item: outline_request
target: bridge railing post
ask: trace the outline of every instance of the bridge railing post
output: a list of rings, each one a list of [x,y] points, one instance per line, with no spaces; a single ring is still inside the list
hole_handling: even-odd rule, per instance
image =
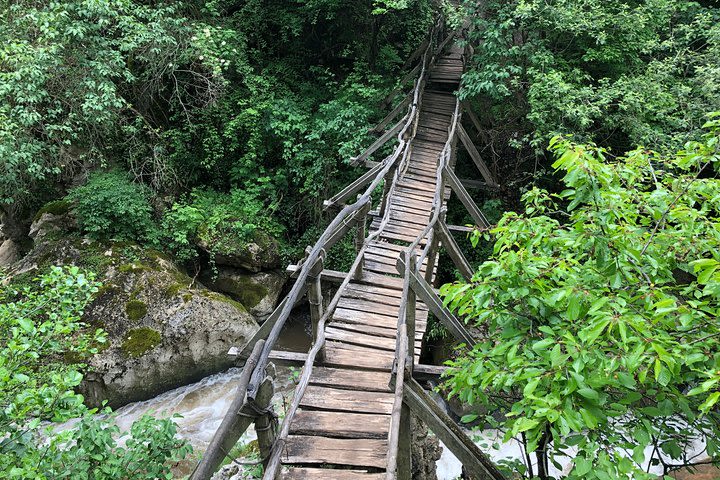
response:
[[[390,168],[384,178],[384,182],[383,191],[379,213],[379,217],[382,218],[384,217],[388,204],[392,180],[394,176],[397,165]]]
[[[263,413],[255,419],[255,429],[257,434],[258,444],[261,459],[264,467],[266,467],[270,457],[277,433],[278,425],[278,418],[272,408],[271,401],[274,393],[273,380],[269,376],[264,379],[259,388],[257,397],[256,397],[258,413]]]
[[[371,199],[365,206],[363,206],[358,215],[357,224],[354,241],[356,252],[359,256],[363,249],[367,232],[367,219],[372,203]],[[356,280],[361,278],[364,267],[364,256],[360,261],[360,263],[356,271],[354,276]]]
[[[324,269],[324,265],[325,251],[323,250],[315,263],[310,270],[307,281],[308,291],[308,302],[310,306],[310,311],[312,327],[312,338],[317,338],[317,331],[319,322],[323,315],[323,300],[321,284],[321,276]],[[324,349],[318,353],[319,360],[322,360],[324,355]],[[310,250],[306,249],[306,253]]]

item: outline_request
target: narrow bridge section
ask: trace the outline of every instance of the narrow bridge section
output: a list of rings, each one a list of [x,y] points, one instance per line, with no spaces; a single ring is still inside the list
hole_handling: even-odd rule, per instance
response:
[[[447,141],[456,101],[452,92],[458,88],[463,69],[462,49],[453,45],[429,69],[429,81],[423,93],[418,125],[405,172],[400,172],[394,193],[388,200],[389,221],[383,226],[378,214],[369,229],[378,233],[376,240],[370,240],[363,254],[362,274],[344,287],[331,321],[326,328],[325,356],[315,367],[290,427],[290,435],[280,456],[283,467],[282,479],[382,479],[387,466],[388,438],[395,395],[389,386],[396,348],[398,320],[404,285],[396,266],[403,250],[419,236],[427,226],[432,212],[440,154]],[[428,309],[419,301],[416,306],[415,363],[419,362],[420,346],[426,327]],[[420,270],[427,275],[427,256]],[[337,470],[338,466],[353,467],[353,470]]]
[[[249,425],[254,422],[266,480],[277,479],[410,479],[412,474],[410,413],[419,417],[461,461],[473,478],[497,480],[504,478],[496,467],[435,403],[416,380],[421,369],[418,358],[430,311],[468,349],[475,341],[456,317],[446,309],[432,286],[440,244],[467,280],[473,272],[445,222],[446,200],[455,193],[479,228],[489,225],[465,189],[464,183],[489,186],[497,184],[460,123],[462,104],[455,96],[464,67],[465,51],[453,42],[460,32],[447,32],[440,18],[407,65],[417,64],[383,103],[388,106],[410,79],[415,86],[374,129],[381,137],[353,161],[370,169],[327,202],[325,207],[341,209],[312,248],[308,247],[304,261],[291,269],[297,279],[290,292],[247,344],[232,353],[245,364],[236,397],[191,479],[208,480]],[[307,293],[314,325],[314,343],[307,355],[302,355],[303,367],[292,401],[281,424],[272,411],[273,380],[267,369],[269,360],[278,356],[272,350],[295,303]],[[348,273],[324,270],[325,252],[354,229],[358,254]],[[454,173],[456,140],[461,139],[485,181],[460,181]],[[323,302],[320,281],[324,276],[341,284],[330,302]],[[391,154],[378,163],[369,158],[393,138],[397,140]],[[373,211],[372,195],[382,186],[384,193]],[[404,116],[391,127],[386,128],[405,111]]]

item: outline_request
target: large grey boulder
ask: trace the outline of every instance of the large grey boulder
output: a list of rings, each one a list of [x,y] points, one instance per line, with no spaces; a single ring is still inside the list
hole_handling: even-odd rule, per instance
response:
[[[232,346],[245,344],[258,328],[255,318],[239,303],[221,294],[209,290],[178,269],[169,258],[159,252],[142,248],[130,242],[102,242],[80,237],[71,232],[55,231],[61,228],[56,220],[38,223],[33,250],[13,266],[12,274],[30,276],[52,265],[76,265],[95,272],[102,286],[86,308],[83,318],[89,329],[101,328],[107,332],[108,342],[97,346],[99,352],[87,360],[88,369],[80,389],[89,405],[98,406],[105,399],[113,409],[134,401],[145,400],[170,389],[196,381],[205,376],[221,371],[233,365],[226,352]]]
[[[158,254],[147,259],[109,268],[104,279],[104,286],[85,313],[84,319],[92,325],[103,328],[109,335],[108,347],[89,360],[90,371],[84,380],[82,390],[89,404],[97,405],[105,399],[115,408],[129,402],[146,399],[168,390],[197,380],[230,367],[233,363],[226,353],[231,346],[245,344],[258,328],[254,318],[241,304],[196,284],[165,258]]]
[[[19,248],[17,244],[14,240],[10,239],[5,239],[4,241],[0,240],[0,269],[8,269],[16,262],[20,259],[20,252]]]
[[[222,292],[240,303],[252,313],[258,321],[262,322],[272,313],[276,306],[286,280],[286,275],[278,270],[256,273],[249,273],[243,270],[231,267],[219,266],[215,276],[209,276],[202,281],[215,291]]]
[[[233,240],[233,236],[229,235],[222,238],[216,238],[200,235],[197,245],[209,255],[216,265],[238,268],[257,273],[263,271],[277,269],[282,265],[278,241],[259,229],[253,233],[253,240],[245,241]]]

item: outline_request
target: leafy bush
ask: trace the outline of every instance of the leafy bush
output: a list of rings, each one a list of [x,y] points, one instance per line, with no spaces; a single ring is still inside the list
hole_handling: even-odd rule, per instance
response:
[[[97,351],[96,346],[107,342],[102,330],[88,331],[81,319],[83,310],[99,286],[92,275],[86,275],[76,267],[65,268],[52,267],[49,272],[20,289],[10,286],[0,287],[0,478],[49,478],[142,479],[169,478],[170,462],[183,458],[190,452],[190,446],[176,438],[176,426],[168,419],[143,418],[134,423],[124,447],[117,445],[118,429],[109,418],[101,418],[83,404],[83,397],[73,391],[82,381],[81,364],[73,363],[71,359],[81,359]],[[46,421],[59,422],[81,416],[79,425],[56,433],[53,424],[41,423]]]
[[[192,260],[197,254],[194,243],[201,241],[212,249],[242,249],[249,241],[255,240],[258,231],[277,239],[282,235],[283,229],[272,216],[277,205],[268,204],[259,198],[263,189],[261,185],[255,189],[245,190],[236,189],[227,194],[211,190],[194,189],[187,200],[178,202],[167,212],[163,220],[164,235],[169,239],[169,246],[180,260]]]
[[[89,178],[86,184],[75,188],[66,197],[74,203],[73,211],[83,232],[94,238],[103,239],[131,240],[141,242],[153,243],[157,237],[157,228],[152,217],[152,208],[149,201],[150,191],[145,186],[132,182],[127,174],[116,171],[94,173]]]
[[[705,124],[711,131],[702,142],[690,142],[678,155],[666,156],[640,148],[616,159],[595,145],[577,145],[559,137],[550,145],[558,158],[553,166],[564,172],[565,190],[556,196],[535,188],[524,195],[526,214],[506,213],[492,232],[495,237],[493,257],[481,265],[470,283],[447,284],[441,290],[449,307],[480,327],[486,336],[469,353],[452,362],[448,386],[462,401],[508,412],[500,425],[507,441],[515,437],[538,461],[537,477],[547,479],[549,465],[566,452],[577,449],[569,479],[657,478],[644,470],[647,462],[662,466],[664,475],[691,461],[693,443],[704,440],[708,456],[720,462],[720,412],[717,408],[720,364],[720,287],[718,246],[720,242],[720,183],[715,172],[720,170],[720,119]],[[532,478],[532,466],[525,466],[522,472]]]

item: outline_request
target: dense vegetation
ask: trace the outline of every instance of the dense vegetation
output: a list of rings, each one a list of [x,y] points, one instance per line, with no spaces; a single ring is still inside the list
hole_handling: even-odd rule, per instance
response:
[[[464,401],[509,413],[503,421],[486,420],[522,442],[528,461],[507,466],[527,477],[549,478],[550,465],[565,452],[579,451],[569,478],[650,478],[643,465],[657,463],[666,473],[692,459],[688,443],[702,438],[712,459],[718,459],[720,379],[717,320],[720,287],[719,124],[709,113],[720,109],[720,7],[711,0],[464,1],[458,11],[430,0],[232,0],[200,1],[76,0],[44,2],[0,2],[0,204],[3,233],[28,248],[28,226],[44,212],[73,212],[79,236],[126,242],[163,250],[186,268],[207,268],[198,246],[239,245],[263,238],[277,239],[287,259],[298,257],[323,226],[322,202],[359,173],[347,160],[373,140],[367,129],[385,113],[377,105],[402,75],[404,60],[420,43],[439,6],[458,27],[467,18],[467,38],[474,51],[459,93],[481,121],[474,142],[503,183],[499,191],[477,192],[476,200],[497,223],[492,232],[468,239],[481,246],[472,258],[480,266],[472,282],[445,286],[446,302],[478,329],[483,339],[470,355],[455,357],[447,388]],[[81,380],[83,358],[102,348],[105,334],[82,325],[82,310],[98,287],[91,271],[51,269],[20,285],[0,279],[0,475],[4,478],[114,478],[120,470],[135,479],[169,476],[169,466],[189,453],[170,420],[142,419],[121,446],[111,420],[93,415],[73,390]],[[74,434],[47,435],[45,422],[81,417]],[[330,256],[337,265],[348,261],[341,248]],[[452,279],[456,273],[441,265],[442,278]],[[152,438],[158,449],[148,453],[145,441]]]

